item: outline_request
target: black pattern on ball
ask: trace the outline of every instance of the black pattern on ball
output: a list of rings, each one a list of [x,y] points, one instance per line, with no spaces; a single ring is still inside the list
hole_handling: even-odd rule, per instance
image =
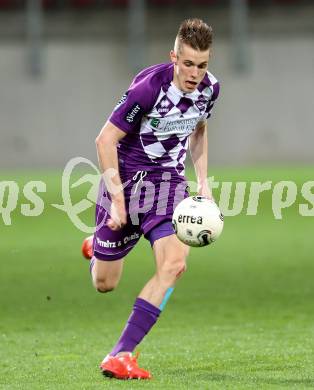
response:
[[[201,246],[205,246],[211,244],[213,241],[211,237],[211,231],[209,230],[202,230],[197,236],[198,241],[200,242]]]

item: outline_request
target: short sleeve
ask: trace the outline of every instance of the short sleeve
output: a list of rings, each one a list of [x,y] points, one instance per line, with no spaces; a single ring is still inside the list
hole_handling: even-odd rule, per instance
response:
[[[207,119],[210,118],[212,113],[213,107],[219,95],[220,89],[220,85],[218,81],[212,85],[213,89],[213,93],[210,100],[209,101],[207,105],[206,112],[207,116],[206,117]]]
[[[137,82],[135,79],[126,93],[122,97],[114,109],[109,118],[109,121],[123,131],[129,133],[138,131],[143,116],[152,109],[153,101],[153,90],[149,79],[145,78]]]

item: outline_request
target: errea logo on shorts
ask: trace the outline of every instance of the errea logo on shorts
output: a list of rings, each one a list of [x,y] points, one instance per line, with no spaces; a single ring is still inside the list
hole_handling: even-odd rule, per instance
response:
[[[125,120],[129,123],[133,123],[136,117],[136,115],[137,117],[142,110],[143,112],[143,110],[139,103],[135,103],[126,115],[125,118]]]

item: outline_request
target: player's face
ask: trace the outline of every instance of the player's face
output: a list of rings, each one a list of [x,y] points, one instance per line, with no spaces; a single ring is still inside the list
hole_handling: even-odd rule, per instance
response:
[[[171,50],[170,56],[171,60],[174,64],[174,76],[173,81],[176,86],[182,91],[186,93],[191,93],[197,88],[199,84],[203,79],[207,71],[210,53],[210,49],[203,51],[196,50],[186,44],[182,44],[179,49],[177,53]]]

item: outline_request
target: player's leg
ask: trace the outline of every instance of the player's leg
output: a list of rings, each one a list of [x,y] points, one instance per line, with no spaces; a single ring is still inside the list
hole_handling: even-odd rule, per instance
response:
[[[105,375],[123,379],[133,378],[142,379],[150,379],[152,375],[147,371],[138,367],[136,359],[131,355],[137,345],[141,342],[144,337],[151,329],[156,322],[162,310],[162,304],[166,296],[169,289],[173,287],[178,279],[186,269],[186,258],[188,254],[188,247],[181,243],[173,233],[171,225],[166,224],[171,235],[159,238],[153,243],[153,247],[156,263],[156,270],[155,274],[144,287],[136,300],[131,314],[119,340],[109,355],[104,360],[101,365],[101,370]]]
[[[134,246],[141,236],[141,233],[138,226],[133,226],[128,218],[128,223],[121,229],[117,231],[113,231],[106,225],[109,218],[109,213],[101,205],[97,205],[96,210],[96,227],[94,235],[84,240],[82,251],[87,259],[91,254],[90,270],[94,287],[100,292],[107,292],[111,291],[118,285],[123,269],[124,258]]]
[[[176,282],[186,269],[186,258],[188,254],[188,247],[179,241],[173,232],[171,224],[166,222],[166,226],[169,234],[168,236],[159,237],[153,244],[153,248],[156,262],[156,271],[154,275],[143,288],[135,302],[133,309],[126,326],[120,338],[110,354],[114,356],[133,352],[135,348],[149,331],[156,322],[161,312],[163,306],[162,304],[170,288],[173,288]]]
[[[84,239],[82,247],[82,253],[85,258],[90,260],[90,271],[92,279],[93,284],[97,291],[103,293],[111,291],[117,286],[121,277],[123,268],[124,259],[123,257],[113,260],[112,261],[112,256],[116,255],[113,252],[110,257],[109,255],[107,261],[102,254],[102,259],[97,259],[97,250],[96,252],[96,256],[94,256],[95,248],[94,240],[94,236],[90,236]]]
[[[120,280],[122,274],[124,259],[120,259],[112,261],[99,260],[95,257],[92,257],[90,268],[92,279],[93,284],[97,291],[103,293],[109,292],[116,288]]]
[[[160,308],[167,292],[169,288],[173,288],[177,281],[186,269],[186,261],[189,251],[189,247],[179,241],[175,234],[173,234],[168,236],[162,237],[156,240],[153,245],[153,249],[156,263],[156,270],[155,274],[144,287],[139,296],[141,298],[149,302],[156,307]]]

